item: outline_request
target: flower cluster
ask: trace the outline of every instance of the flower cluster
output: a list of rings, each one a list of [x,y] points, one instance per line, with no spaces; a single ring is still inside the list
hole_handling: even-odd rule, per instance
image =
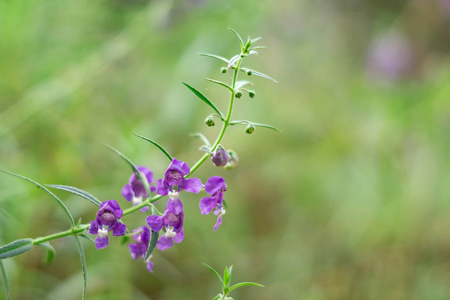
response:
[[[223,194],[227,188],[225,181],[222,177],[214,176],[208,179],[204,186],[199,178],[187,178],[191,171],[187,163],[173,159],[165,172],[164,177],[157,180],[155,186],[150,186],[154,181],[154,174],[149,168],[141,166],[137,168],[142,178],[148,182],[143,182],[136,173],[131,176],[128,183],[123,187],[122,192],[123,197],[135,206],[149,200],[148,189],[150,193],[157,192],[159,198],[163,196],[168,196],[164,213],[160,215],[154,213],[146,217],[147,224],[134,230],[133,237],[136,242],[128,245],[133,259],[140,257],[144,259],[151,241],[151,232],[163,232],[156,243],[156,247],[162,251],[172,247],[175,243],[181,243],[184,239],[184,217],[183,204],[179,196],[183,192],[199,193],[203,188],[211,196],[200,199],[200,209],[202,214],[207,214],[213,210],[218,217],[214,228],[215,232],[222,221],[222,217],[225,213],[223,206]],[[108,239],[107,232],[112,230],[114,236],[125,235],[127,226],[119,221],[123,214],[116,200],[109,200],[101,204],[95,220],[91,222],[89,233],[98,235],[95,241],[98,249],[108,246]],[[215,165],[225,166],[229,159],[229,154],[221,147],[212,158]],[[149,257],[146,262],[148,271],[153,272],[153,264]],[[140,209],[145,212],[149,210],[149,204]]]

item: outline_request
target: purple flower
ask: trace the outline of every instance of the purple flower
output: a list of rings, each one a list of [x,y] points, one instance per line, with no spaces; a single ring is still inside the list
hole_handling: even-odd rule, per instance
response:
[[[122,190],[122,194],[127,201],[131,201],[133,204],[133,206],[142,203],[143,199],[147,198],[148,194],[144,183],[139,178],[135,172],[129,179],[129,184],[125,185]],[[141,174],[144,179],[147,180],[147,184],[151,184],[154,180],[154,176],[152,172],[149,168],[141,166],[137,168]],[[140,209],[144,212],[150,208],[147,206]],[[153,186],[150,187],[151,192],[153,192],[157,189]]]
[[[163,179],[158,179],[156,186],[156,191],[159,195],[166,196],[170,192],[179,192],[182,190],[189,192],[198,193],[202,188],[202,184],[199,178],[193,178],[187,179],[184,177],[190,173],[190,169],[186,162],[178,161],[175,157],[166,171]]]
[[[158,232],[164,227],[165,232],[159,239],[157,243],[157,249],[164,250],[173,246],[174,242],[180,243],[184,238],[183,224],[184,222],[184,213],[181,205],[181,210],[179,210],[181,203],[180,199],[169,199],[163,216],[152,215],[146,218],[147,223],[152,230]]]
[[[113,236],[120,236],[126,234],[126,225],[117,221],[123,216],[123,212],[120,207],[116,200],[109,200],[102,203],[98,211],[96,219],[90,222],[88,233],[98,235],[95,240],[95,244],[98,250],[108,246],[109,242],[109,238],[107,234],[111,229],[113,232]]]
[[[144,259],[149,245],[150,239],[150,231],[148,227],[145,226],[138,228],[132,232],[135,232],[142,231],[132,237],[136,240],[136,244],[130,244],[129,247],[132,257],[135,261],[139,256]],[[150,261],[151,255],[147,261],[147,268],[149,272],[153,272],[153,268],[154,264]]]
[[[216,149],[212,154],[212,155],[211,159],[215,166],[220,167],[222,167],[226,165],[230,158],[230,156],[226,150],[224,149],[222,145],[218,145]]]
[[[205,188],[206,192],[210,194],[210,197],[205,197],[200,200],[200,206],[201,213],[205,215],[210,213],[214,208],[214,214],[218,216],[217,221],[214,227],[215,232],[218,227],[222,222],[222,217],[226,212],[223,206],[223,192],[227,190],[227,187],[225,181],[222,177],[218,176],[214,176],[209,178],[205,184]]]

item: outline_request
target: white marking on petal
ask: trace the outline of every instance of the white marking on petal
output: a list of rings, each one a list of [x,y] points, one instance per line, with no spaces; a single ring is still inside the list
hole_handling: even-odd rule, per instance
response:
[[[142,203],[142,197],[133,197],[132,201],[133,205],[134,206],[139,204]]]
[[[168,194],[170,199],[173,200],[178,200],[179,198],[179,192],[177,191],[169,191],[169,193]]]
[[[104,225],[103,226],[101,229],[99,227],[98,233],[99,237],[103,238],[107,236],[108,231],[108,227]]]
[[[166,231],[165,236],[169,238],[173,238],[176,234],[176,232],[174,232],[172,227],[166,227]]]

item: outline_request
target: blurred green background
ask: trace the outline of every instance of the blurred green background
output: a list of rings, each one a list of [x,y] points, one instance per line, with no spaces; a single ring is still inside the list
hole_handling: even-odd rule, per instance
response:
[[[247,287],[230,294],[238,299],[450,299],[450,30],[450,0],[335,0],[185,1],[169,0],[31,1],[1,0],[0,11],[0,167],[44,183],[73,185],[86,190],[103,200],[116,199],[125,208],[128,204],[119,193],[131,174],[128,166],[103,145],[110,144],[139,164],[150,167],[159,179],[167,168],[167,160],[155,147],[131,135],[135,132],[157,140],[176,157],[192,165],[201,155],[199,140],[189,137],[189,133],[202,132],[213,140],[220,127],[206,127],[202,121],[211,112],[181,84],[182,80],[194,85],[225,111],[228,99],[224,90],[203,80],[205,76],[229,82],[231,74],[220,74],[221,62],[196,55],[201,51],[231,57],[240,49],[228,26],[246,36],[262,36],[267,49],[248,59],[246,65],[277,78],[278,85],[252,75],[256,98],[242,97],[236,104],[233,118],[271,124],[283,130],[281,134],[258,127],[252,135],[244,134],[244,127],[231,127],[222,143],[236,151],[240,159],[240,167],[230,172],[206,163],[196,175],[204,181],[215,174],[226,178],[228,211],[218,232],[213,231],[215,216],[201,216],[197,205],[201,195],[184,194],[186,241],[164,252],[154,252],[155,273],[148,273],[142,260],[133,261],[126,246],[121,246],[119,238],[101,252],[84,240],[88,267],[88,299],[210,299],[219,292],[219,283],[201,262],[221,270],[227,265],[234,264],[233,282],[252,281],[263,283],[265,288]],[[82,284],[79,256],[73,237],[52,242],[58,253],[50,265],[44,264],[45,250],[37,247],[24,255],[6,261],[14,299],[80,299]],[[0,176],[0,241],[2,245],[20,238],[46,235],[69,228],[65,214],[48,195],[23,181],[4,174]],[[91,203],[62,192],[57,192],[75,215],[88,222],[95,217],[96,209]],[[142,225],[146,215],[139,212],[123,218],[131,229]]]

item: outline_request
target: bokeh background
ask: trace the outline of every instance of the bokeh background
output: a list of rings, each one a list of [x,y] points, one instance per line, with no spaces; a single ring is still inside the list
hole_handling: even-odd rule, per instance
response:
[[[220,74],[221,62],[196,55],[200,51],[231,57],[240,49],[228,26],[246,36],[262,36],[261,44],[269,47],[246,61],[246,65],[277,78],[278,84],[252,76],[256,98],[243,97],[236,102],[234,118],[271,124],[283,130],[281,134],[258,127],[252,135],[244,134],[244,127],[232,127],[222,143],[239,154],[240,167],[229,172],[207,163],[196,174],[203,182],[212,175],[222,175],[227,181],[228,212],[220,229],[214,233],[215,216],[201,216],[197,205],[201,195],[184,194],[186,241],[164,252],[154,252],[155,273],[148,273],[142,261],[133,261],[127,248],[116,238],[108,248],[100,251],[84,240],[88,269],[88,299],[212,299],[219,291],[219,283],[201,262],[221,270],[227,265],[234,264],[233,282],[252,281],[263,283],[266,288],[246,287],[233,293],[234,299],[450,299],[450,0],[317,0],[252,1],[162,0],[39,0],[31,1],[1,0],[0,11],[0,167],[44,183],[72,185],[87,190],[102,200],[115,199],[125,208],[128,204],[119,193],[131,174],[129,167],[103,144],[113,145],[139,165],[147,165],[161,178],[168,162],[157,148],[131,135],[136,132],[158,141],[176,157],[192,164],[201,156],[200,141],[188,135],[200,131],[213,140],[220,127],[206,127],[203,122],[211,111],[180,83],[185,81],[201,90],[223,110],[228,106],[226,91],[203,80],[207,76],[229,82],[231,74]],[[58,253],[50,265],[44,264],[45,250],[38,247],[23,255],[6,261],[14,299],[80,299],[82,284],[81,266],[74,239],[69,237],[52,242]],[[5,244],[19,238],[43,236],[69,228],[65,214],[49,196],[28,183],[0,173],[0,243]],[[76,217],[88,222],[95,217],[96,207],[85,200],[57,191]],[[131,229],[142,225],[146,215],[139,212],[123,218]]]

